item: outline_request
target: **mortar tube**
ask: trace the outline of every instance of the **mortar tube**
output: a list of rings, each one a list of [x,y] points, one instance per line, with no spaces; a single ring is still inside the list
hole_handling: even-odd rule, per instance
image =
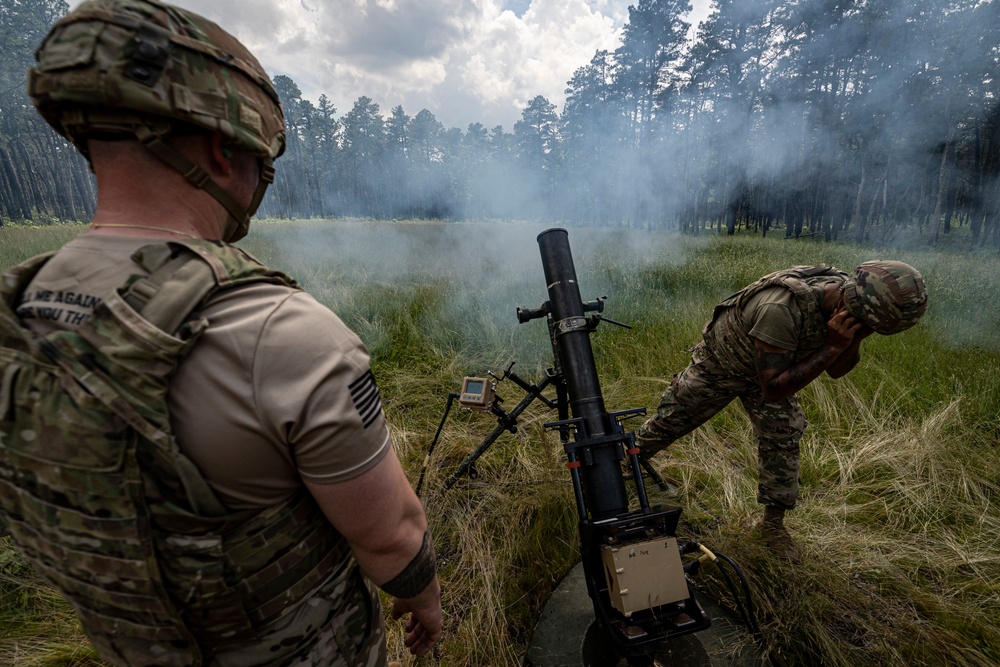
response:
[[[553,320],[554,332],[553,343],[566,384],[572,416],[582,421],[585,433],[577,433],[578,440],[609,435],[613,433],[602,395],[590,339],[591,329],[587,324],[566,230],[561,228],[553,228],[540,233],[537,238],[539,244],[549,299],[549,313]],[[593,520],[612,518],[628,511],[628,500],[620,465],[622,454],[621,447],[614,444],[604,444],[581,451],[581,476],[590,514]]]

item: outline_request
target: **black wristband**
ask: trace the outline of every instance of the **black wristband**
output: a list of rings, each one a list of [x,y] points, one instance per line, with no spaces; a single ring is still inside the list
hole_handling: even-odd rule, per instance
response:
[[[434,579],[436,575],[436,558],[434,548],[429,533],[425,531],[420,549],[407,566],[391,580],[379,586],[383,591],[396,598],[407,599],[415,597],[421,593]]]

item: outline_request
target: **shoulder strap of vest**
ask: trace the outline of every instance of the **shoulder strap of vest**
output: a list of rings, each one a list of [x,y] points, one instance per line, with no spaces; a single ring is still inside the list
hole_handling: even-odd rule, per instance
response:
[[[35,339],[29,330],[24,327],[16,314],[21,296],[30,282],[42,267],[55,253],[51,252],[33,257],[7,270],[0,281],[0,337],[4,346],[16,349],[22,352],[31,353],[35,345]]]
[[[744,292],[756,292],[759,288],[778,285],[783,286],[802,296],[808,292],[808,286],[804,281],[811,278],[827,276],[832,277],[846,277],[846,274],[838,269],[822,264],[812,266],[805,265],[795,266],[766,275],[744,290]]]
[[[779,284],[787,288],[801,298],[807,298],[811,293],[812,289],[807,281],[812,278],[829,277],[833,278],[840,277],[846,277],[845,273],[837,269],[823,264],[813,266],[797,266],[774,273],[762,280],[763,283]]]
[[[802,276],[794,273],[789,272],[775,277],[770,281],[761,286],[762,288],[772,286],[781,286],[791,291],[799,298],[807,298],[811,292],[811,289]]]
[[[123,299],[145,319],[163,331],[175,333],[195,309],[219,289],[249,282],[266,282],[297,287],[296,282],[284,274],[266,267],[248,253],[230,245],[209,241],[194,240],[142,246],[131,257],[148,271],[150,275],[133,279],[122,292]]]
[[[13,312],[17,306],[21,295],[29,283],[44,265],[56,252],[51,252],[35,256],[10,268],[4,272],[0,286],[0,308],[4,308]]]
[[[175,332],[195,308],[218,287],[213,271],[208,264],[200,260],[198,255],[186,251],[182,247],[178,250],[168,245],[151,245],[140,248],[133,256],[133,260],[149,271],[149,275],[131,281],[122,293],[122,298],[145,319],[161,330],[171,333]]]
[[[848,275],[835,267],[832,267],[825,264],[821,264],[813,266],[794,266],[784,270],[778,271],[764,278],[777,277],[791,277],[803,280],[816,277],[845,277]]]
[[[728,297],[717,306],[713,319],[717,316],[720,310],[742,303],[764,288],[772,286],[782,286],[801,297],[807,296],[809,291],[808,285],[803,282],[807,278],[822,276],[839,277],[846,278],[847,274],[840,270],[823,264],[813,266],[807,265],[795,266],[768,274]]]

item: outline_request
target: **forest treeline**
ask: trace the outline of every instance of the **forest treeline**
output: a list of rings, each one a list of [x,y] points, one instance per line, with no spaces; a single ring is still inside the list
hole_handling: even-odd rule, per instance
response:
[[[542,95],[530,100],[511,130],[472,122],[465,129],[444,127],[427,108],[411,116],[399,105],[386,112],[363,95],[343,114],[326,95],[311,103],[288,75],[273,77],[286,113],[288,144],[275,183],[261,207],[261,216],[537,220],[683,231],[750,229],[796,237],[806,234],[876,243],[935,244],[960,225],[967,247],[1000,246],[1000,0],[712,0],[713,14],[694,31],[685,19],[691,8],[688,0],[640,0],[632,6],[617,50],[598,52],[568,80],[562,111]],[[94,207],[94,186],[84,161],[36,115],[24,91],[26,71],[49,24],[69,8],[64,0],[0,0],[0,221],[85,219]]]

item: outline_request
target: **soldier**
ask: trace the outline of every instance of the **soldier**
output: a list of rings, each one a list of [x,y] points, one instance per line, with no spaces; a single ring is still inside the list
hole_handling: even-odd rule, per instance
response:
[[[841,378],[859,363],[861,342],[873,332],[891,336],[915,325],[926,310],[927,294],[923,279],[913,267],[897,261],[871,261],[860,264],[850,276],[836,268],[799,266],[769,274],[720,303],[703,330],[703,340],[693,348],[690,365],[675,377],[661,398],[656,415],[645,421],[636,438],[642,454],[646,459],[707,421],[738,396],[749,415],[758,441],[758,503],[765,505],[761,530],[766,544],[779,555],[795,560],[799,552],[783,523],[785,512],[795,507],[799,482],[799,442],[807,423],[795,394],[825,371],[830,377]]]
[[[247,666],[383,667],[386,663],[384,629],[376,585],[393,597],[392,618],[408,615],[405,643],[416,656],[428,653],[441,635],[440,587],[425,514],[394,453],[366,349],[352,330],[289,279],[229,244],[242,238],[274,172],[271,164],[284,150],[284,120],[278,96],[258,61],[233,36],[196,14],[153,0],[86,0],[55,25],[40,48],[28,90],[42,116],[86,156],[97,179],[98,203],[90,228],[52,255],[38,257],[9,271],[0,287],[0,365],[3,369],[0,426],[0,523],[40,574],[71,602],[100,657],[117,666]]]

